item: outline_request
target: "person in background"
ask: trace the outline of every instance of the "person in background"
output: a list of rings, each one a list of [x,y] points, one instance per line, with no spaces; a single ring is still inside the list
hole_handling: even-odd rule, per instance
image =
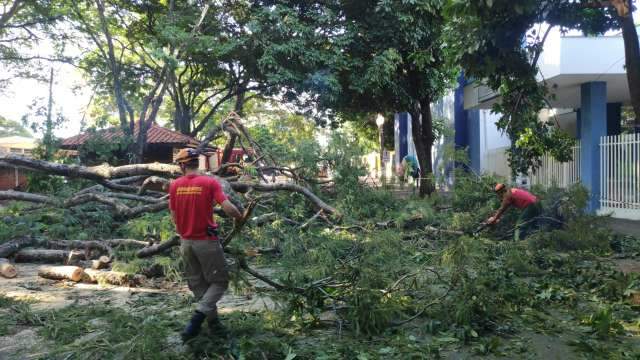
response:
[[[417,186],[418,186],[419,176],[420,176],[419,165],[418,161],[416,157],[412,155],[406,155],[403,159],[400,165],[403,178],[407,181],[410,175]]]
[[[180,165],[183,176],[172,182],[169,189],[169,205],[174,223],[181,238],[181,245],[180,249],[185,268],[185,275],[189,288],[193,293],[197,302],[197,308],[191,319],[181,334],[184,342],[199,334],[202,324],[206,318],[211,334],[223,336],[226,332],[218,317],[216,305],[228,287],[229,277],[222,246],[217,233],[217,225],[213,217],[213,206],[219,203],[224,212],[236,221],[243,221],[243,216],[225,195],[219,182],[212,177],[199,174],[199,153],[194,149],[181,149],[176,156],[175,162]]]
[[[522,210],[522,211],[517,221],[514,236],[515,241],[523,240],[537,228],[538,224],[537,218],[542,214],[540,203],[537,197],[524,189],[506,187],[506,184],[498,183],[494,189],[501,201],[501,206],[493,216],[486,220],[485,224],[492,225],[497,223],[508,208],[512,206]]]

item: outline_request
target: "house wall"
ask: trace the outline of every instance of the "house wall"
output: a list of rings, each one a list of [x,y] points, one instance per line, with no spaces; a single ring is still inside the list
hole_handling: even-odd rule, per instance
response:
[[[27,184],[27,177],[25,172],[16,168],[10,167],[12,168],[0,168],[0,191],[8,190],[23,189]]]
[[[173,163],[174,152],[174,148],[179,149],[182,147],[176,147],[168,145],[149,145],[144,157],[144,161],[148,163],[152,162],[169,163]]]
[[[36,142],[34,139],[14,136],[10,137],[0,138],[0,154],[4,154],[8,153],[17,154],[25,156],[30,156],[33,150],[36,146]],[[23,189],[27,184],[27,177],[25,171],[12,167],[0,167],[0,190]]]

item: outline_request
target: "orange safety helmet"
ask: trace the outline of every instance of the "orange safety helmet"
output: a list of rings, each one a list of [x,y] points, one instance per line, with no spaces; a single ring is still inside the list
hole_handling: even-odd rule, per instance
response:
[[[505,184],[501,183],[497,183],[495,186],[494,191],[497,193],[502,191],[506,188]]]
[[[175,158],[175,163],[180,164],[186,163],[199,158],[199,153],[196,149],[190,148],[186,148],[179,150]]]

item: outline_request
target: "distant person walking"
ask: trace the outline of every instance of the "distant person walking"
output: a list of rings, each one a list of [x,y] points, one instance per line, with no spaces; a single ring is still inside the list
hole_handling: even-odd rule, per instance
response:
[[[407,181],[409,177],[412,177],[413,181],[417,187],[420,175],[419,163],[416,157],[412,155],[406,155],[403,159],[400,165],[402,175],[404,180]]]

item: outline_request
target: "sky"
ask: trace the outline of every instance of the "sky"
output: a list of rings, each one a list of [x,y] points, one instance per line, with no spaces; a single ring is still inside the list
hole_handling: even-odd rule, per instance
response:
[[[60,128],[55,131],[56,136],[62,138],[68,137],[80,132],[82,118],[88,104],[91,94],[79,71],[71,65],[63,64],[52,64],[54,71],[54,77],[53,96],[56,107],[59,107],[63,115],[67,119]],[[27,114],[34,99],[42,97],[46,103],[48,96],[48,84],[32,80],[19,79],[11,83],[0,95],[0,115],[12,120],[21,121],[23,115]],[[80,91],[72,90],[80,84]]]

